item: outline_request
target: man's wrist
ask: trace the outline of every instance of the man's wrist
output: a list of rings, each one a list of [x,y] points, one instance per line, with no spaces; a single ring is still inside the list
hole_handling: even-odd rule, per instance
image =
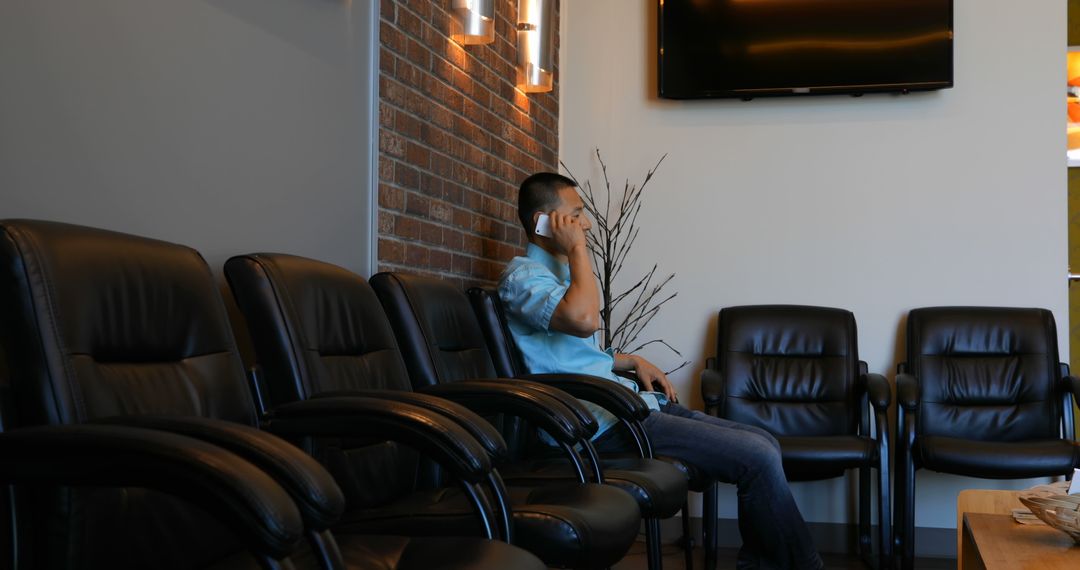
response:
[[[621,361],[619,369],[623,371],[636,371],[638,366],[638,361],[639,357],[637,355],[621,353],[617,353],[616,360]]]

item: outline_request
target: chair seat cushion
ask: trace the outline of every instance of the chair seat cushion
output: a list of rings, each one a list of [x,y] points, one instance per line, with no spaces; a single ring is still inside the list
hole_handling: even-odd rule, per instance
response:
[[[666,518],[675,515],[685,502],[688,489],[688,480],[683,472],[668,462],[629,455],[604,455],[600,458],[606,484],[622,489],[631,495],[637,503],[644,517]],[[500,471],[506,484],[512,486],[540,486],[559,481],[566,483],[576,479],[576,473],[562,457],[542,460],[532,460],[501,467]]]
[[[346,537],[338,543],[348,568],[360,568],[378,570],[482,569],[486,570],[521,569],[541,570],[546,566],[537,557],[522,549],[502,542],[473,538],[449,538],[439,537],[411,538],[392,536],[367,536],[363,537]]]
[[[510,486],[508,492],[514,519],[514,543],[542,558],[549,566],[572,567],[605,567],[613,564],[622,558],[637,536],[641,516],[636,501],[626,492],[612,486],[574,483],[549,485],[539,488]],[[464,493],[456,489],[440,490],[416,493],[385,507],[347,512],[334,530],[340,541],[349,534],[377,533],[418,536],[451,535],[480,535],[481,529],[472,507]]]
[[[922,436],[917,438],[913,452],[916,466],[940,472],[984,478],[1023,478],[1067,474],[1080,464],[1080,445],[1067,440],[1039,440],[1008,442],[991,442],[936,436]]]
[[[542,570],[546,568],[541,560],[526,550],[497,541],[467,537],[422,537],[344,535],[335,538],[347,569],[380,570],[425,570],[448,569],[501,570],[509,569]],[[248,553],[242,552],[217,562],[206,570],[259,570],[263,567]],[[302,540],[289,558],[296,569],[314,569],[322,567],[308,541]]]
[[[635,457],[601,457],[606,484],[625,490],[636,500],[644,517],[667,518],[673,516],[681,509],[687,498],[688,480],[684,473],[669,463],[660,460]]]
[[[535,489],[510,487],[509,491],[514,512],[515,544],[535,553],[551,566],[570,567],[609,567],[621,559],[629,549],[638,535],[641,517],[636,501],[622,490],[606,485],[572,483],[563,485],[550,485]]]
[[[816,436],[812,437],[777,437],[781,445],[784,469],[789,480],[796,481],[820,480],[841,476],[844,470],[868,465],[877,460],[877,443],[868,437],[854,436]]]

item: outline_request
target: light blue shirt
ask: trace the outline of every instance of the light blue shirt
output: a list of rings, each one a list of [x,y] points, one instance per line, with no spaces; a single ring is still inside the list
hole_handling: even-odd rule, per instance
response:
[[[530,373],[576,373],[596,376],[612,380],[636,392],[639,388],[634,381],[614,375],[614,351],[599,349],[599,331],[590,337],[584,338],[549,329],[551,317],[571,283],[569,265],[560,261],[537,245],[529,243],[525,255],[513,258],[502,274],[498,290],[512,336],[523,358],[524,364]],[[604,409],[590,402],[582,401],[598,420],[599,428],[594,439],[618,422],[617,418]],[[659,410],[657,393],[644,392],[639,394],[651,410]]]

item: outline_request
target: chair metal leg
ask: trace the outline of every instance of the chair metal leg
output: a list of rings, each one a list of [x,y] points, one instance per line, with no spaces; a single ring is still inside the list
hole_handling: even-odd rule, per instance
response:
[[[859,479],[858,483],[859,507],[859,525],[858,532],[859,554],[862,559],[869,562],[872,558],[872,541],[870,523],[871,500],[870,485],[870,468],[867,464],[858,469]]]
[[[905,479],[903,503],[904,503],[903,521],[902,570],[913,570],[914,564],[914,536],[915,486],[913,465],[908,463]]]
[[[661,570],[663,566],[660,520],[654,517],[645,519],[646,529],[647,562],[649,570]]]
[[[717,565],[718,543],[718,483],[714,482],[704,491],[703,498],[703,545],[705,553],[703,566],[705,570],[715,570]]]
[[[295,570],[295,567],[290,559],[286,558],[281,560],[277,560],[265,555],[257,557],[257,562],[262,570]]]
[[[690,518],[688,501],[685,501],[682,508],[682,546],[684,550],[685,564],[686,570],[693,570],[693,553],[695,542],[690,531]]]
[[[893,557],[891,525],[889,471],[887,467],[887,460],[882,460],[882,466],[878,470],[878,479],[879,545],[879,556],[880,560],[879,567],[883,570],[891,570],[893,566]]]
[[[327,530],[320,531],[310,530],[306,533],[312,550],[318,559],[321,570],[345,570],[345,565],[340,550],[333,535]]]

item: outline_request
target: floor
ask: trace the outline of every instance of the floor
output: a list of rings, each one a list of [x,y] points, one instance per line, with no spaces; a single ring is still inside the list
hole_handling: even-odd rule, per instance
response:
[[[644,542],[638,541],[624,559],[614,566],[612,570],[647,570],[647,564]],[[858,557],[841,554],[822,554],[827,570],[866,570],[867,566],[862,563]],[[664,546],[664,570],[686,570],[683,550],[674,544]],[[956,559],[916,559],[915,570],[956,570]],[[719,550],[717,570],[729,570],[735,567],[737,549],[728,548]],[[695,569],[701,570],[703,566],[703,551],[699,548],[695,548],[693,564]]]

